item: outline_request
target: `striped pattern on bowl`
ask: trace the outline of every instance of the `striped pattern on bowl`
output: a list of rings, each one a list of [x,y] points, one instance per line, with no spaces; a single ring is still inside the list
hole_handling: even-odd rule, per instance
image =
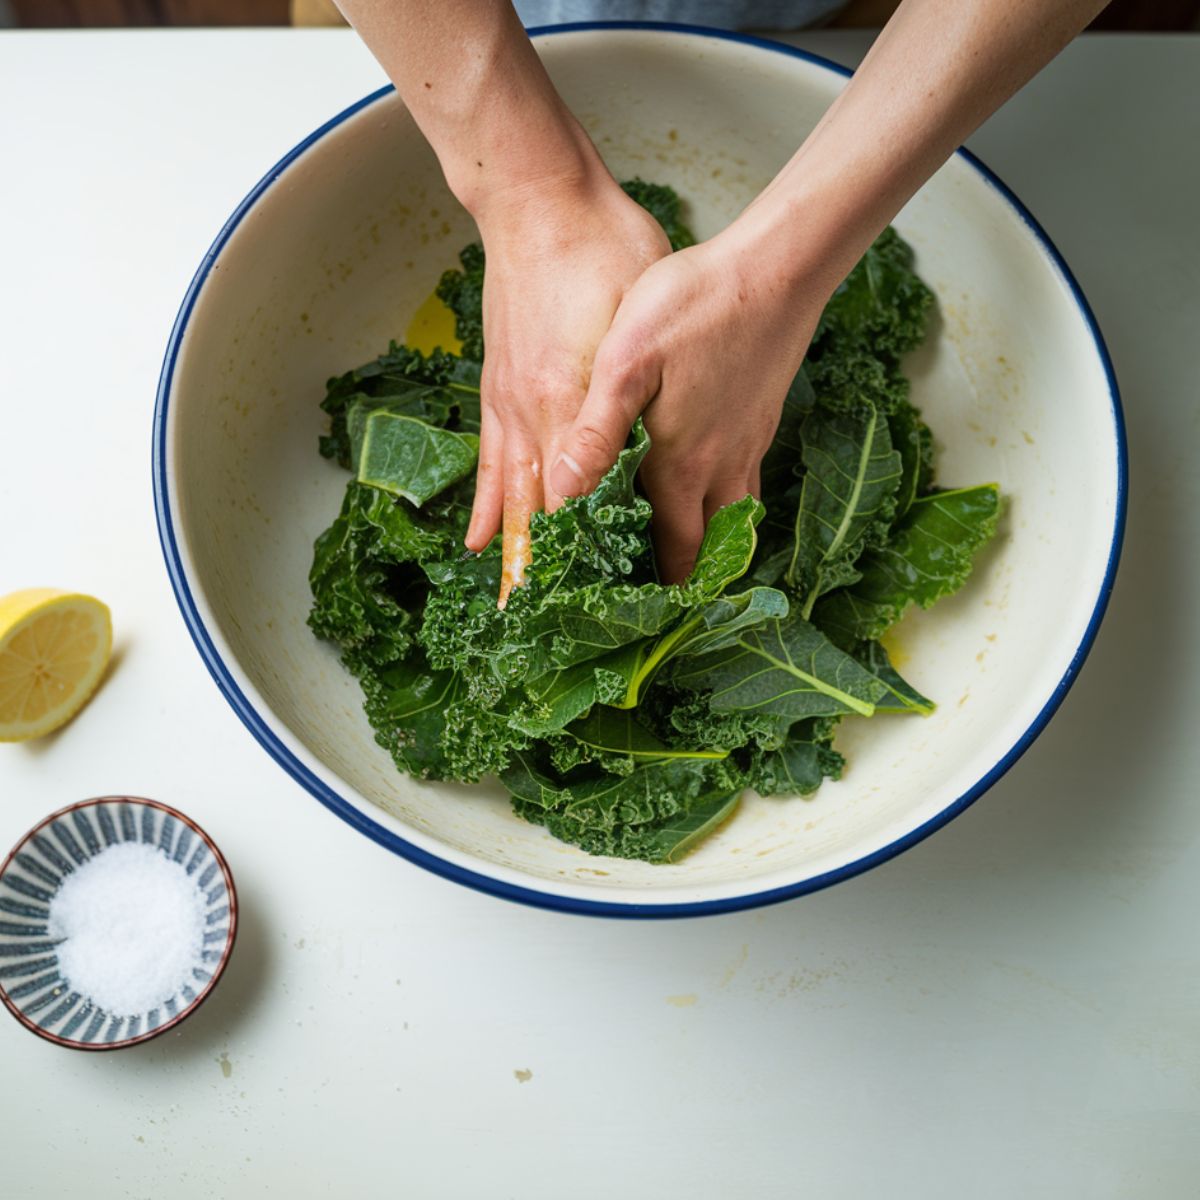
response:
[[[167,805],[137,797],[103,797],[74,804],[46,818],[18,844],[0,869],[0,999],[26,1027],[49,1040],[79,1049],[113,1049],[147,1040],[173,1026],[194,1010],[214,987],[232,951],[237,925],[236,891],[227,864],[211,839],[190,819]],[[61,974],[56,949],[61,943],[49,934],[50,903],[66,877],[93,857],[125,841],[155,845],[194,880],[205,896],[205,928],[201,958],[192,965],[191,979],[161,1006],[138,1014],[105,1012]]]

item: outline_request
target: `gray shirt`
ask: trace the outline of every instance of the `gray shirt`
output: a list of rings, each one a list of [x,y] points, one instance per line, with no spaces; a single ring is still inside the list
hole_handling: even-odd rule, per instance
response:
[[[822,24],[844,7],[847,0],[611,0],[515,0],[515,7],[525,27],[583,21],[616,20],[651,20],[703,25],[726,29],[794,29]]]

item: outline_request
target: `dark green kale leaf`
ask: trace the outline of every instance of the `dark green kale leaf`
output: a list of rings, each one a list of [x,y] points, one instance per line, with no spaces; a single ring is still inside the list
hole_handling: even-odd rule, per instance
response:
[[[623,707],[633,707],[639,704],[642,694],[665,664],[681,655],[713,651],[730,645],[743,631],[787,615],[789,602],[784,594],[771,588],[755,587],[746,591],[710,600],[693,609],[687,616],[665,634],[642,644],[630,675],[626,695],[616,703]]]
[[[610,853],[616,856],[656,863],[677,863],[685,857],[733,816],[740,802],[741,789],[726,793],[721,786],[692,802],[687,810],[652,824],[620,827],[611,838],[585,836],[579,840],[579,845],[591,853]]]
[[[505,611],[479,601],[479,560],[436,562],[427,568],[434,589],[426,606],[421,641],[432,663],[439,668],[485,673],[507,685],[520,681],[532,684],[542,677],[653,639],[674,625],[685,612],[703,606],[746,571],[755,550],[755,526],[763,512],[761,504],[749,497],[721,509],[710,522],[692,576],[682,585],[662,586],[653,580],[653,556],[647,528],[650,507],[634,491],[635,472],[650,443],[639,422],[630,445],[593,494],[570,500],[552,514],[536,514],[531,533],[537,549],[524,587],[513,591]],[[564,675],[568,693],[581,698],[593,684],[586,675]],[[495,565],[496,551],[489,548],[482,560]],[[641,678],[648,667],[641,663],[632,678]]]
[[[560,670],[549,672],[524,685],[517,708],[509,716],[510,723],[521,732],[536,737],[545,737],[560,732],[573,721],[586,715],[595,704],[618,705],[625,696],[640,659],[641,645],[633,643],[600,658],[588,660]]]
[[[761,464],[760,475],[762,494],[770,499],[765,525],[766,530],[777,525],[784,539],[790,537],[793,525],[788,512],[788,496],[799,498],[803,472],[803,449],[802,430],[804,422],[814,408],[815,397],[806,372],[802,367],[793,381],[785,398],[775,436]]]
[[[971,488],[936,492],[915,500],[885,546],[866,552],[857,565],[861,578],[850,587],[832,593],[817,603],[812,620],[840,646],[853,646],[861,642],[878,640],[900,617],[911,603],[925,608],[962,587],[969,575],[975,554],[995,533],[1001,507],[998,487],[994,483]]]
[[[932,432],[920,417],[915,407],[907,401],[901,401],[887,419],[892,443],[901,456],[901,478],[897,487],[895,517],[902,518],[916,498],[927,493],[932,488],[934,471],[934,449]]]
[[[937,706],[914,688],[896,671],[884,646],[878,642],[864,642],[850,652],[860,662],[886,686],[887,692],[876,706],[876,712],[908,713],[913,712],[923,715],[931,714]]]
[[[901,456],[892,446],[887,422],[869,401],[855,414],[829,412],[816,408],[802,426],[804,480],[795,522],[791,559],[785,577],[788,585],[800,599],[800,615],[808,619],[818,597],[836,587],[853,582],[858,576],[855,564],[865,546],[879,544],[885,539],[896,507],[895,493],[901,478]]]
[[[686,582],[686,588],[700,593],[706,598],[718,596],[732,583],[746,573],[754,556],[757,542],[756,529],[765,512],[764,506],[750,495],[719,509],[709,521],[692,570]]]
[[[755,748],[767,750],[780,748],[786,739],[790,721],[786,718],[747,709],[715,710],[706,694],[676,687],[660,678],[647,692],[637,711],[640,718],[654,728],[665,740],[674,745],[707,747],[712,750],[740,751]]]
[[[418,650],[408,657],[380,668],[363,665],[358,673],[365,697],[365,710],[379,744],[389,751],[399,768],[417,778],[428,779],[464,778],[448,758],[443,742],[447,711],[461,696],[464,690],[461,678],[449,672],[433,671]]]
[[[362,410],[356,404],[347,417],[359,483],[400,496],[419,507],[473,471],[478,457],[479,439],[475,434],[462,434],[437,427],[415,417],[395,412],[390,408],[375,408],[362,413],[361,423],[355,419]]]
[[[670,744],[659,737],[634,711],[597,704],[588,715],[567,726],[562,736],[551,741],[551,757],[556,770],[563,772],[587,763],[596,763],[613,773],[628,774],[642,762],[672,759],[718,760],[728,757],[729,748],[705,748]]]
[[[826,719],[799,721],[790,728],[782,745],[772,749],[755,749],[747,773],[747,785],[763,796],[782,795],[809,795],[815,792],[825,778],[839,779],[845,759],[831,747],[836,722]]]
[[[834,293],[820,319],[806,358],[806,368],[819,403],[834,410],[855,412],[865,401],[873,404],[887,416],[908,396],[908,382],[900,369],[900,358],[923,342],[934,295],[914,272],[912,248],[890,227],[883,232]]]
[[[391,411],[411,416],[446,429],[478,433],[480,421],[479,367],[439,350],[427,355],[392,341],[386,354],[329,381],[321,407],[331,418],[330,434],[320,437],[320,453],[350,470],[352,463],[352,448],[346,425],[347,411],[353,407],[365,408],[387,406]]]
[[[436,294],[456,316],[456,336],[462,344],[460,353],[463,359],[482,364],[484,355],[482,304],[485,261],[484,249],[480,243],[471,243],[459,253],[460,269],[446,270],[437,286]]]
[[[676,863],[712,834],[736,812],[743,788],[735,787],[729,791],[718,785],[709,792],[690,798],[673,812],[654,821],[643,823],[618,824],[610,828],[593,828],[574,820],[559,810],[545,808],[514,798],[513,809],[516,814],[531,823],[543,825],[552,835],[591,854],[629,859],[658,864]]]
[[[520,753],[501,778],[513,797],[514,810],[526,819],[544,825],[553,835],[593,853],[636,858],[654,862],[673,861],[731,812],[742,786],[740,771],[723,761],[676,759],[647,762],[620,776],[590,766],[560,774],[547,762]]]
[[[870,717],[886,689],[881,682],[849,655],[833,644],[819,629],[795,614],[742,632],[731,645],[711,653],[677,658],[669,678],[675,686],[709,692],[709,701],[715,710],[737,709],[778,716],[789,720],[854,713]]]
[[[634,493],[634,476],[650,442],[639,422],[629,446],[592,495],[571,499],[553,514],[536,513],[530,533],[537,549],[527,573],[527,585],[514,590],[504,611],[495,606],[500,570],[500,548],[495,542],[479,557],[454,557],[426,566],[433,589],[424,612],[421,641],[432,663],[439,668],[479,672],[504,681],[531,680],[551,670],[606,653],[631,640],[656,631],[676,615],[682,602],[681,589],[664,589],[653,583],[653,554],[648,532],[650,505]]]
[[[309,580],[314,600],[308,623],[318,636],[337,642],[344,652],[381,665],[405,657],[415,641],[427,589],[424,573],[416,565],[452,552],[460,536],[454,522],[431,523],[382,492],[351,481],[346,490],[341,512],[331,527],[317,538]]]

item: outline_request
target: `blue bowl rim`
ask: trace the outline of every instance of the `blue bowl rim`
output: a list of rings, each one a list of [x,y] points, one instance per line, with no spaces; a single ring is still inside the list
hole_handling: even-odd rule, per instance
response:
[[[990,168],[965,147],[955,151],[1008,203],[1037,240],[1066,283],[1093,340],[1109,389],[1117,452],[1117,490],[1112,542],[1102,584],[1085,632],[1071,660],[1045,704],[1011,748],[975,784],[928,821],[876,851],[820,875],[764,891],[703,901],[648,904],[576,898],[509,883],[448,861],[417,846],[365,815],[314,774],[278,737],[241,691],[216,649],[194,601],[180,555],[168,500],[166,440],[168,402],[177,358],[194,304],[221,250],[258,199],[300,155],[332,130],[394,90],[389,84],[354,103],[309,134],[277,162],[237,206],[202,259],[184,297],[170,335],[159,380],[153,424],[152,473],[158,531],[169,577],[186,626],[207,668],[234,711],[271,757],[313,796],[358,831],[407,860],[439,876],[493,896],[549,910],[581,915],[646,919],[706,916],[758,908],[814,892],[872,869],[912,847],[959,815],[1002,778],[1034,741],[1058,709],[1090,652],[1111,596],[1122,547],[1127,511],[1128,457],[1124,415],[1111,358],[1093,312],[1059,250],[1029,210]],[[662,22],[598,21],[530,28],[531,38],[586,31],[633,30],[697,36],[734,42],[800,59],[848,78],[853,71],[818,54],[759,37],[696,25]]]
[[[239,924],[239,903],[235,881],[227,860],[215,841],[194,819],[163,802],[140,796],[112,794],[93,797],[71,803],[49,814],[28,830],[14,845],[0,865],[0,880],[4,876],[16,857],[35,835],[61,818],[79,810],[110,803],[149,807],[168,815],[188,828],[206,844],[221,872],[228,896],[229,926],[222,954],[207,983],[189,1004],[164,1023],[130,1038],[104,1043],[83,1042],[45,1030],[29,1018],[10,997],[7,985],[0,980],[0,1002],[22,1026],[45,1040],[68,1049],[90,1052],[105,1052],[135,1046],[168,1032],[194,1013],[209,997],[222,977],[234,950]]]

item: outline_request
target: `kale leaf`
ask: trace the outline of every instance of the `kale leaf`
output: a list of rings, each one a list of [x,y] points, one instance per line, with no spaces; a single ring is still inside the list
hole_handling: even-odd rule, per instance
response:
[[[785,576],[788,585],[802,598],[801,614],[807,619],[818,596],[834,588],[859,578],[854,565],[864,546],[884,541],[896,508],[896,491],[901,479],[902,456],[893,448],[887,422],[869,402],[859,414],[813,412],[802,425],[802,461],[805,471],[795,523],[791,560]]]
[[[833,294],[820,319],[806,359],[807,371],[819,403],[836,410],[855,411],[868,401],[886,415],[907,399],[909,388],[900,366],[902,356],[922,344],[934,296],[914,271],[912,249],[891,227],[884,231]]]
[[[857,565],[860,577],[856,583],[819,601],[813,617],[840,646],[879,639],[914,602],[924,609],[963,586],[971,570],[975,554],[995,533],[1001,507],[998,487],[994,483],[971,488],[931,493],[914,501],[884,546],[865,553]]]

